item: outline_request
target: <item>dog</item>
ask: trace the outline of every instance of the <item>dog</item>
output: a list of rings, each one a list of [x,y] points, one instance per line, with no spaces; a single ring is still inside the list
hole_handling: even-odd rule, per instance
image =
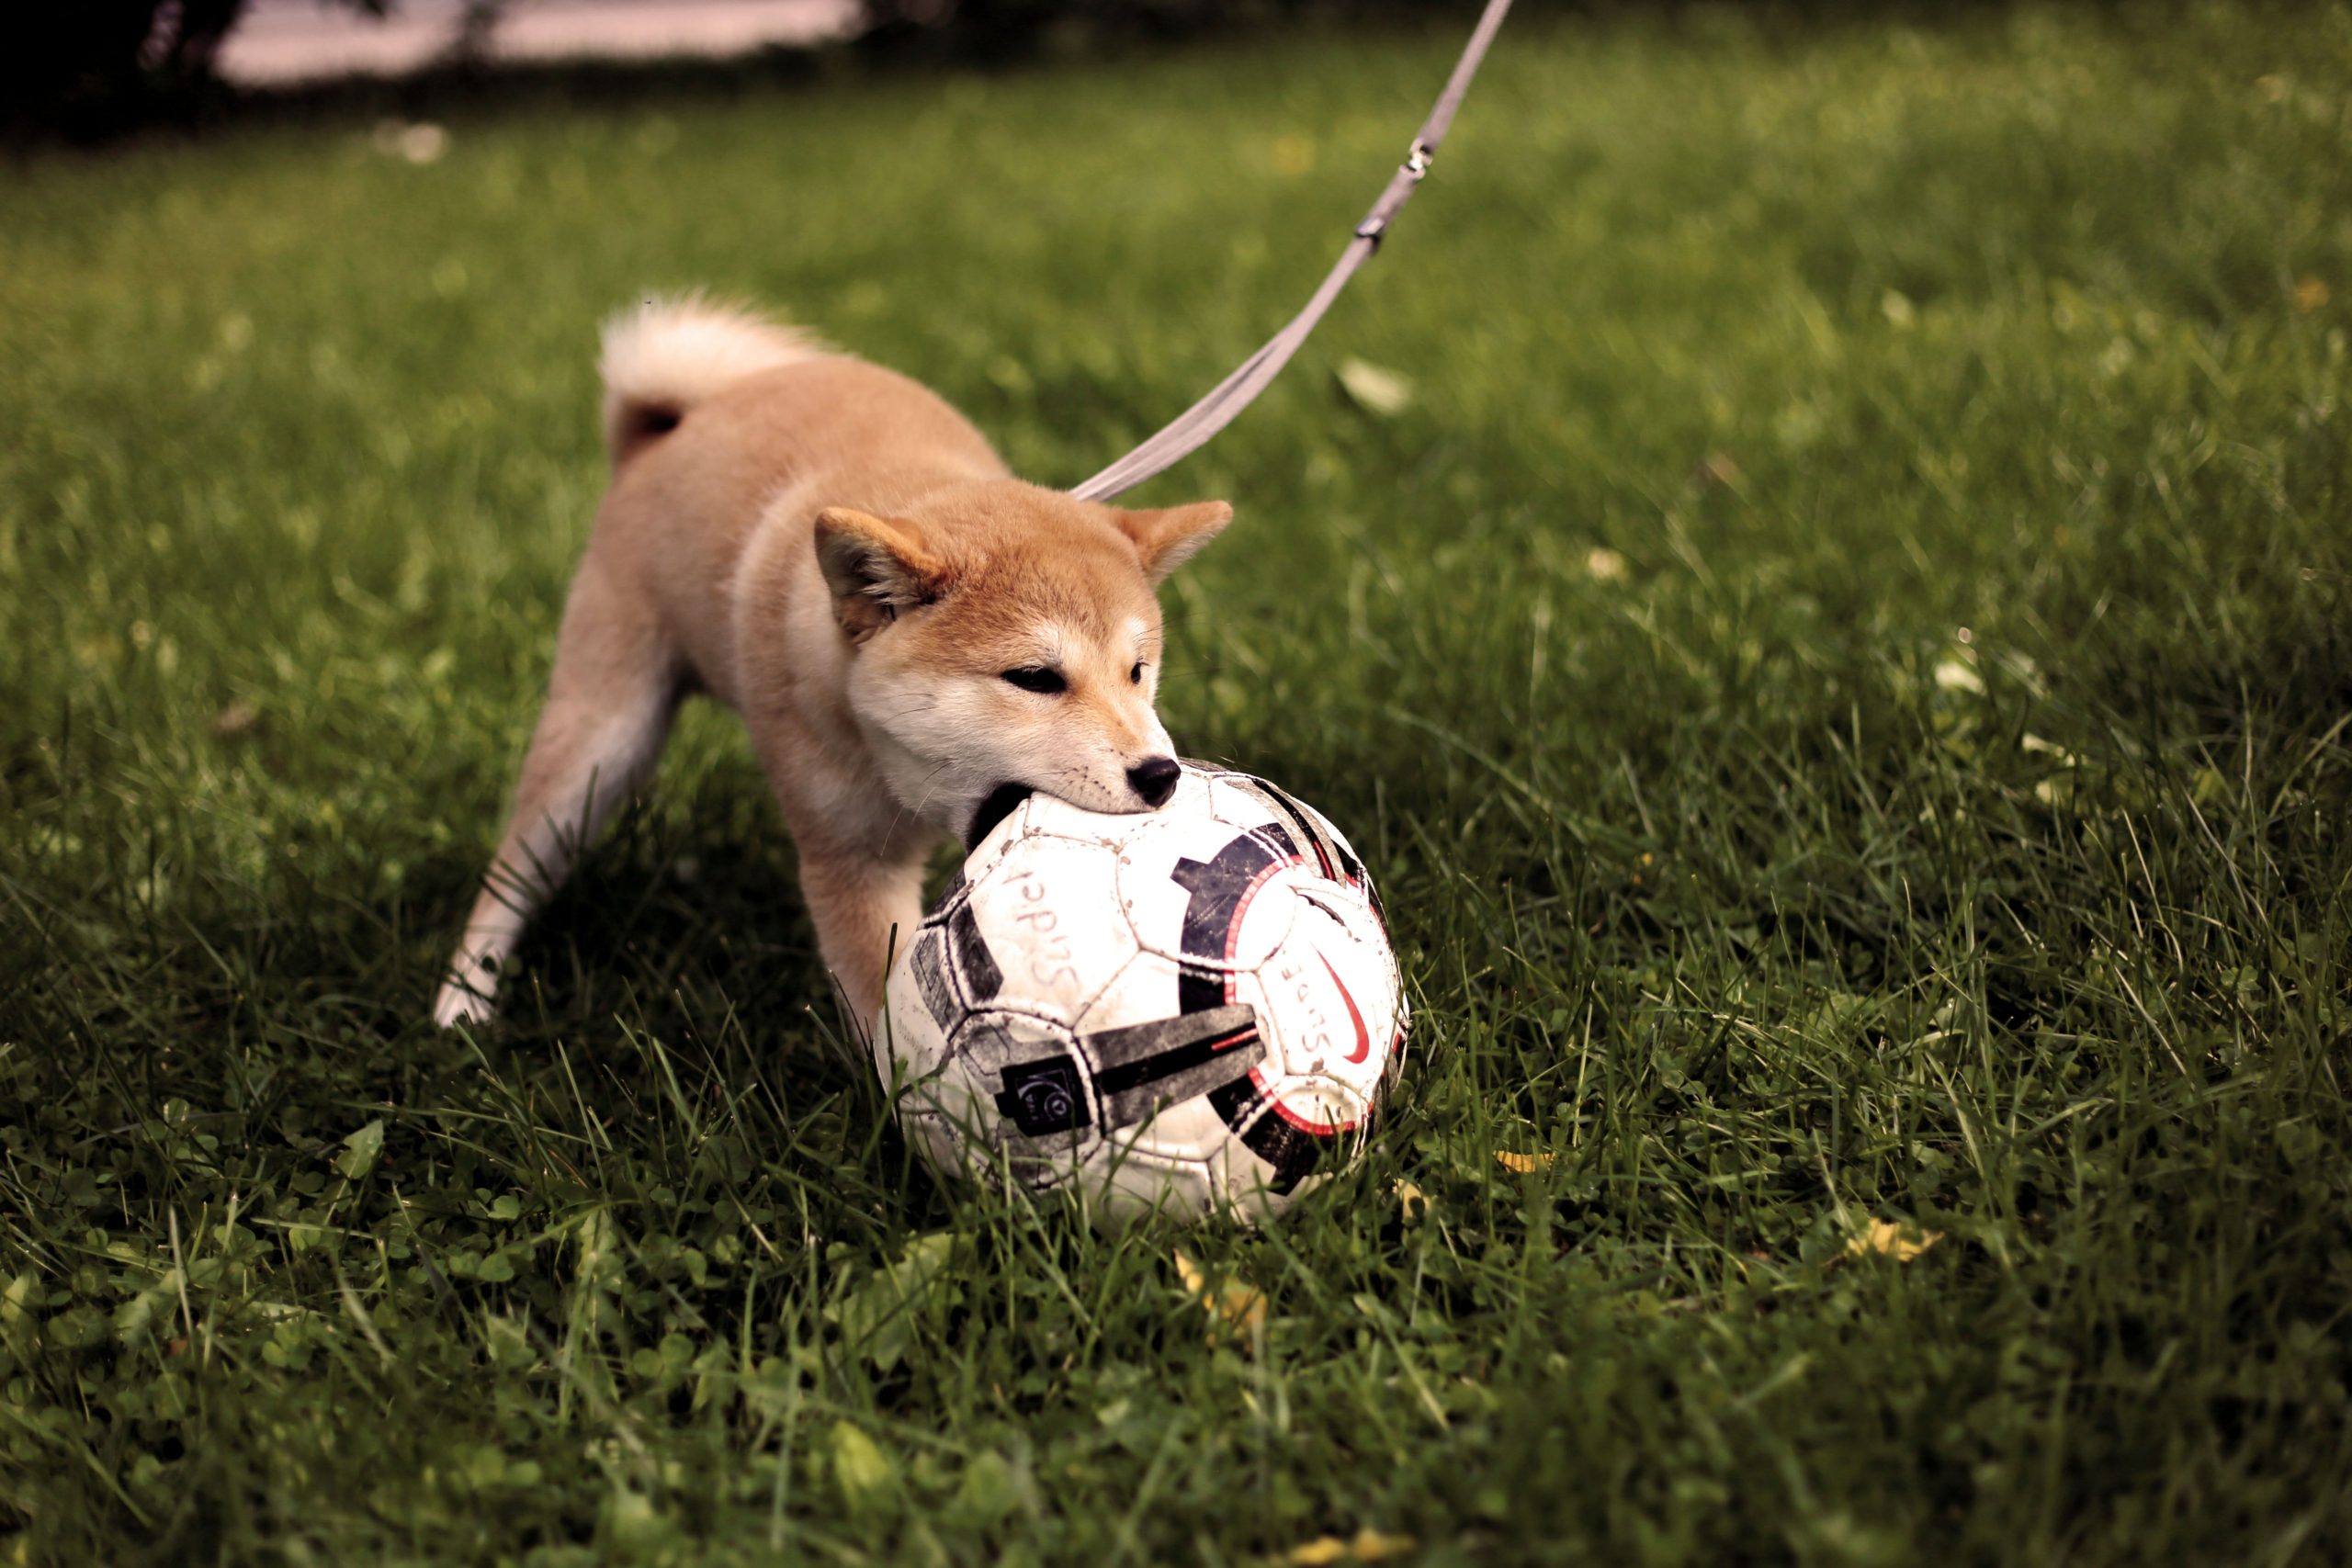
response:
[[[1162,635],[1156,587],[1231,521],[1222,501],[1137,511],[1091,502],[1016,479],[973,424],[920,383],[745,310],[692,299],[652,302],[609,323],[602,343],[603,430],[614,473],[564,607],[547,700],[526,754],[508,823],[433,1009],[441,1026],[492,1018],[499,968],[581,850],[651,771],[682,699],[706,693],[739,713],[797,846],[801,883],[821,954],[862,1028],[875,1026],[891,954],[918,927],[924,865],[944,838],[962,838],[1008,792],[1036,790],[1098,812],[1147,812],[1166,803],[1182,772],[1156,711]]]

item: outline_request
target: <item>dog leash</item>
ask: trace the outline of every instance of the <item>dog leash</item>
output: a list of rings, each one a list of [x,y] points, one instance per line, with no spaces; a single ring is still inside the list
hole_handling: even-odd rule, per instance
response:
[[[1464,51],[1400,166],[1353,233],[1351,240],[1305,308],[1263,345],[1201,399],[1136,448],[1074,489],[1071,493],[1083,500],[1106,501],[1159,474],[1199,448],[1230,423],[1266,388],[1313,331],[1354,274],[1375,252],[1385,231],[1429,171],[1439,146],[1510,7],[1510,0],[1489,0]]]

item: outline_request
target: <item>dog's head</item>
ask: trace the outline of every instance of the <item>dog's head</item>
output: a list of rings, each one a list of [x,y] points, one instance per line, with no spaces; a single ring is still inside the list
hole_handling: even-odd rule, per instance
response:
[[[1143,812],[1165,803],[1179,779],[1170,739],[1154,713],[1162,638],[1156,586],[1230,522],[1231,507],[1220,502],[1140,512],[1104,506],[1011,480],[962,486],[887,517],[831,507],[818,516],[815,545],[841,627],[854,646],[848,686],[851,707],[901,803],[919,816],[960,835],[990,795],[1007,787],[1035,789],[1100,812]]]

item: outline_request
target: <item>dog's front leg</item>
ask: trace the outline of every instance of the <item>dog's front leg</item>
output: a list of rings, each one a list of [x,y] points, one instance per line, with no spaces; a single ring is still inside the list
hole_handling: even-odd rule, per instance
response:
[[[913,942],[922,917],[922,859],[895,863],[848,852],[828,852],[804,843],[801,850],[801,881],[824,961],[854,1010],[858,1025],[871,1034],[878,1029],[887,971],[893,958]]]

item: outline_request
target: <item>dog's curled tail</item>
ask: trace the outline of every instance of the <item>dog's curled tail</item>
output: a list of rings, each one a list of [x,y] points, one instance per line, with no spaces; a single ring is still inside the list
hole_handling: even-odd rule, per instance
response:
[[[748,375],[823,355],[827,350],[811,337],[746,310],[692,298],[650,300],[609,321],[603,333],[599,371],[605,388],[601,421],[608,451],[616,466],[648,440],[674,429],[693,406]]]

